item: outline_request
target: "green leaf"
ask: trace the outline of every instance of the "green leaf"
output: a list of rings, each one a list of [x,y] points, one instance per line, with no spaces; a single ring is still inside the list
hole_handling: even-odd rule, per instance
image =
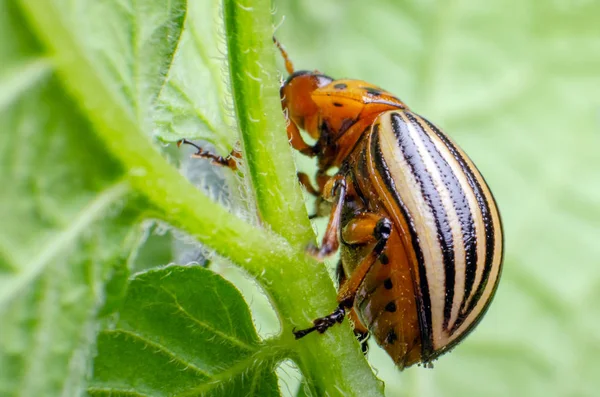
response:
[[[125,177],[124,169],[106,150],[95,134],[88,120],[79,113],[77,102],[67,95],[54,74],[52,59],[40,46],[13,2],[2,0],[0,4],[0,119],[0,159],[2,191],[0,198],[0,324],[0,395],[78,395],[84,389],[100,311],[109,312],[119,306],[128,272],[126,264],[140,230],[137,226],[144,202],[137,199]],[[107,50],[98,50],[96,63],[106,65],[105,71],[113,72],[114,89],[125,93],[131,109],[137,108],[140,118],[145,118],[159,90],[181,27],[182,14],[163,21],[164,29],[146,29],[161,20],[146,8],[125,9],[126,4],[116,2],[90,3],[89,10],[62,3],[62,22],[85,36],[86,29],[107,29],[101,32],[115,40],[98,40],[99,34],[95,31],[96,45],[106,46]],[[138,39],[129,43],[120,42],[127,29],[140,28]]]
[[[236,141],[233,114],[227,101],[226,86],[227,68],[219,2],[215,0],[191,1],[188,6],[186,24],[166,83],[161,93],[155,119],[158,128],[156,132],[158,138],[167,142],[174,142],[184,137],[188,139],[202,139],[210,142],[218,148],[222,155],[227,155]]]
[[[298,390],[296,394],[296,397],[313,397],[313,395],[309,386],[305,381],[305,379],[303,379],[303,380],[300,384]]]
[[[88,391],[92,395],[111,395],[134,392],[138,395],[174,395],[191,396],[202,395],[221,396],[248,395],[275,396],[279,394],[274,368],[283,351],[281,347],[262,343],[256,334],[248,308],[241,295],[234,286],[209,270],[198,267],[169,266],[160,269],[138,274],[132,281],[117,323],[100,333],[98,340],[98,355],[94,362],[94,374]]]
[[[163,86],[181,31],[185,14],[185,0],[175,0],[162,4],[149,0],[102,1],[84,0],[74,2],[55,0],[48,3],[47,10],[52,13],[55,9],[67,32],[77,34],[72,38],[82,49],[98,75],[107,84],[105,88],[140,127],[150,130],[148,122],[153,104]],[[58,34],[59,26],[48,26]],[[35,6],[34,2],[24,1],[23,3]]]
[[[600,135],[600,30],[595,18],[600,14],[599,2],[497,0],[489,2],[423,1],[358,1],[278,0],[278,21],[286,16],[276,35],[285,45],[297,69],[316,69],[331,76],[360,79],[375,83],[398,95],[414,110],[439,125],[466,150],[489,182],[504,217],[506,252],[504,272],[495,301],[477,330],[455,349],[434,363],[434,369],[411,368],[399,374],[385,354],[372,349],[369,356],[390,396],[498,396],[597,395],[600,388],[598,357],[600,352],[598,303],[600,244],[600,186],[598,182]]]
[[[123,262],[123,255],[129,247],[128,236],[131,225],[135,222],[135,212],[128,208],[129,187],[122,179],[122,168],[103,151],[87,123],[74,108],[74,103],[62,91],[52,73],[52,69],[32,36],[23,27],[22,19],[12,3],[1,1],[0,6],[0,89],[2,95],[0,111],[0,182],[3,186],[0,201],[0,322],[0,395],[45,395],[74,394],[81,389],[87,368],[86,361],[94,336],[95,313],[103,299],[103,283]]]

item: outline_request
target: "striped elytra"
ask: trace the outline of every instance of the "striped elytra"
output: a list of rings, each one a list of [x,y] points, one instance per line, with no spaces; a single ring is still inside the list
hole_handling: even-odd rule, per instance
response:
[[[468,334],[479,321],[487,309],[496,289],[501,269],[502,255],[502,227],[495,201],[484,179],[467,156],[436,127],[425,119],[409,111],[388,111],[376,118],[363,150],[367,151],[368,174],[388,214],[398,228],[405,247],[410,247],[412,274],[419,276],[415,281],[415,293],[422,343],[422,361],[429,361],[457,343]]]
[[[338,307],[330,314],[312,321],[314,326],[294,332],[299,339],[315,331],[322,333],[348,315],[354,322],[355,332],[362,335],[368,330],[401,368],[418,363],[429,363],[464,339],[480,321],[491,303],[500,278],[503,252],[503,232],[497,205],[485,180],[467,155],[434,124],[409,110],[407,105],[389,92],[360,80],[335,80],[318,72],[295,71],[285,52],[281,49],[289,76],[280,89],[282,105],[288,123],[287,132],[291,145],[303,154],[318,158],[315,188],[305,174],[299,174],[300,181],[317,199],[317,216],[321,216],[319,202],[325,200],[332,202],[328,225],[320,247],[311,247],[308,251],[319,259],[340,250]],[[301,136],[300,129],[304,129],[317,143],[311,146]],[[327,172],[335,166],[339,169],[332,177]]]

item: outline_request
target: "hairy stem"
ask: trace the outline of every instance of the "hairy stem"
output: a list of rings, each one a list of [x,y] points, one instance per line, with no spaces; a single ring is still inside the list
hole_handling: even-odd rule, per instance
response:
[[[282,116],[275,62],[275,47],[272,41],[273,30],[270,0],[224,0],[224,12],[231,83],[238,122],[248,167],[262,220],[291,243],[297,250],[304,251],[307,242],[314,239],[300,190]],[[381,386],[357,348],[357,344],[347,327],[336,327],[325,335],[313,335],[297,342],[298,364],[317,395],[376,395],[381,392]],[[281,286],[269,286],[277,310],[284,323],[284,332],[290,332],[287,323],[304,326],[303,319],[328,314],[335,306],[333,286],[324,266],[302,258],[301,252],[295,258],[279,264],[284,273],[280,280]],[[279,291],[282,286],[286,291]]]

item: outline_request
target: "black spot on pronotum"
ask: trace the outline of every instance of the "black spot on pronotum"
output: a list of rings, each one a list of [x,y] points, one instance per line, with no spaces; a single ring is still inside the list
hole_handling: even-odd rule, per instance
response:
[[[347,88],[347,85],[344,83],[338,83],[333,86],[333,87],[338,90],[342,90]]]
[[[333,102],[333,105],[336,107],[343,107],[343,104],[338,102]]]
[[[390,329],[386,337],[386,343],[391,344],[392,344],[398,339],[397,335],[394,330],[395,329]]]
[[[372,87],[361,87],[369,94],[375,96],[379,96],[384,92],[380,90]]]
[[[392,313],[396,311],[397,309],[395,302],[391,301],[385,306],[385,310]]]
[[[385,289],[389,290],[393,288],[393,284],[390,278],[386,278],[388,279],[384,280],[384,285]]]
[[[384,253],[382,253],[379,258],[381,263],[381,264],[386,265],[389,263],[389,259],[387,255]]]

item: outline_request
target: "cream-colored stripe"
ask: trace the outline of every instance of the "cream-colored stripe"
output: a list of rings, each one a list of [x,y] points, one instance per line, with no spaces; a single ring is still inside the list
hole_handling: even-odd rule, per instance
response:
[[[485,264],[486,248],[486,243],[485,226],[481,210],[479,204],[471,186],[469,185],[468,178],[459,162],[454,158],[444,142],[427,126],[428,131],[431,131],[431,136],[436,146],[443,153],[445,153],[453,159],[447,159],[465,194],[473,221],[475,231],[477,262],[469,265],[465,263],[463,270],[466,285],[466,266],[470,266],[475,268],[475,278],[465,306],[471,301],[481,281]],[[453,140],[447,136],[444,137],[455,147],[465,160],[465,166],[472,169],[472,165],[467,157]],[[481,179],[474,175],[475,180],[481,184]],[[448,325],[450,329],[454,324],[454,321]],[[481,192],[484,197],[486,192]],[[476,169],[473,173],[477,173]],[[459,269],[457,265],[457,273]]]
[[[470,159],[456,144],[455,146],[473,172],[482,189],[488,204],[494,232],[494,254],[492,264],[492,268],[485,288],[481,296],[475,306],[462,325],[456,331],[451,338],[451,342],[467,330],[469,326],[479,318],[488,301],[493,298],[493,294],[496,282],[499,276],[501,270],[502,254],[502,229],[498,210],[489,188],[481,175]],[[478,265],[478,270],[483,271],[483,266],[480,266],[481,261]],[[482,242],[477,244],[484,244],[483,240]]]
[[[434,178],[434,182],[442,198],[445,211],[451,226],[454,243],[454,259],[455,277],[453,302],[451,316],[449,320],[447,329],[451,329],[457,320],[462,302],[465,294],[466,265],[466,254],[461,225],[453,200],[431,156],[427,153],[424,146],[421,143],[419,146],[422,157],[427,160],[427,167]],[[478,205],[470,187],[467,178],[459,164],[444,144],[423,120],[421,124],[424,128],[425,133],[429,136],[441,156],[448,164],[459,183],[467,199],[469,208],[473,219],[480,219],[481,215],[477,211]],[[422,120],[418,115],[414,114],[416,120]],[[484,234],[479,241],[485,241]],[[477,264],[471,264],[473,267]],[[418,133],[416,131],[413,136]]]
[[[451,165],[460,182],[463,189],[468,200],[475,227],[477,243],[476,249],[477,255],[477,263],[472,265],[476,269],[474,282],[471,290],[466,302],[465,307],[467,307],[473,298],[481,282],[486,259],[486,243],[485,226],[482,213],[474,193],[468,182],[466,175],[457,161],[452,161]],[[482,194],[489,203],[489,191],[485,182],[471,161],[461,148],[449,137],[445,135],[446,139],[453,145],[464,160],[467,167],[471,169],[476,182],[482,187]],[[436,134],[432,133],[436,146],[442,147],[447,149],[446,146]],[[490,217],[492,217],[491,211],[493,211],[489,205],[490,209]]]
[[[380,132],[380,145],[383,157],[400,196],[414,222],[423,256],[431,304],[431,315],[433,346],[436,350],[446,338],[446,334],[442,333],[444,313],[445,285],[445,274],[442,251],[437,238],[437,228],[434,216],[425,199],[421,194],[421,187],[417,182],[398,144],[391,125],[391,114],[396,112],[387,112],[378,118],[381,123]]]

